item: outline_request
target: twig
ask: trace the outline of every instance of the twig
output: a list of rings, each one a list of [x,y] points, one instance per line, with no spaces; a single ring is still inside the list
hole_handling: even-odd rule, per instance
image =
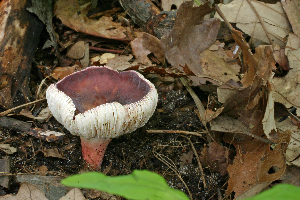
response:
[[[110,49],[102,48],[90,46],[89,49],[92,50],[103,52],[113,53],[118,54],[123,54],[124,52],[124,50],[120,50]]]
[[[0,177],[3,176],[13,176],[22,175],[35,174],[43,176],[47,176],[51,175],[64,177],[68,176],[63,172],[53,171],[35,171],[37,172],[21,173],[14,173],[4,172],[0,172]],[[43,175],[46,174],[48,175]]]
[[[202,134],[199,133],[207,133],[205,132],[192,132],[188,131],[174,130],[147,130],[147,133],[164,133],[179,134],[192,135],[204,138],[205,139]]]
[[[43,101],[47,99],[45,98],[43,99],[35,100],[35,101],[24,104],[16,107],[12,108],[0,113],[0,117],[3,116],[4,116],[16,110],[27,106],[31,106],[32,105]]]
[[[217,4],[216,3],[215,8],[217,12],[227,25],[229,28],[231,32],[233,29],[234,29],[227,19],[226,18],[224,14],[222,12]]]
[[[195,148],[189,137],[183,136],[184,137],[188,140],[192,148],[198,163],[199,168],[201,173],[201,178],[203,182],[204,188],[207,188],[206,181],[205,179],[203,170],[202,165],[200,161],[199,157]]]

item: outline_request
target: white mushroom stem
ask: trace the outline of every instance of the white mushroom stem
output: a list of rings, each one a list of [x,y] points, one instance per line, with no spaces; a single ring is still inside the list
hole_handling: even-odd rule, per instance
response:
[[[104,157],[105,151],[111,139],[98,138],[86,139],[82,137],[81,138],[82,153],[84,160],[85,160],[90,164],[93,169],[99,169],[102,163]]]

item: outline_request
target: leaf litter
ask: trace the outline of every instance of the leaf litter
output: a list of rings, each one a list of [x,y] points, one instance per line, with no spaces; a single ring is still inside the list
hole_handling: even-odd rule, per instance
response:
[[[223,177],[229,176],[225,195],[231,195],[234,191],[234,198],[245,198],[256,194],[284,176],[288,164],[297,168],[300,164],[299,107],[299,57],[300,41],[297,30],[299,25],[291,18],[290,11],[284,10],[280,3],[272,4],[257,1],[235,0],[226,5],[220,4],[216,17],[208,20],[206,15],[211,13],[214,9],[207,3],[198,7],[189,2],[182,3],[177,12],[177,17],[173,29],[160,40],[148,33],[137,30],[115,21],[111,16],[101,16],[98,20],[87,18],[88,4],[79,5],[71,0],[61,0],[56,2],[55,11],[56,17],[60,19],[64,25],[79,32],[99,37],[130,42],[132,54],[111,55],[99,62],[102,55],[94,53],[93,65],[106,65],[119,70],[135,69],[144,72],[152,81],[157,83],[161,98],[155,117],[144,128],[163,128],[169,131],[183,127],[189,131],[204,131],[207,135],[208,146],[198,147],[196,154],[193,149],[178,151],[172,150],[183,144],[183,139],[178,143],[180,135],[168,136],[172,144],[168,143],[165,147],[156,147],[167,156],[176,153],[179,167],[173,171],[192,176],[191,168],[194,162],[207,167],[208,171],[220,173]],[[216,97],[217,101],[209,102],[194,89],[204,104],[204,112],[197,109],[190,110],[192,99],[185,94],[175,91],[176,86],[181,91],[183,86],[179,84],[179,77],[185,77],[189,86],[198,86],[202,89],[208,86],[207,92]],[[115,143],[121,143],[124,147],[114,147],[108,154],[106,158],[115,165],[122,163],[118,170],[112,167],[111,174],[116,176],[123,168],[130,169],[127,165],[138,167],[149,165],[155,165],[153,159],[136,164],[135,158],[122,157],[123,161],[115,155],[125,151],[123,141],[116,139]],[[47,69],[43,66],[44,77],[54,72],[53,79],[60,79],[73,72],[83,67],[76,61],[71,65]],[[51,145],[36,152],[48,157],[68,161],[70,155],[64,153],[68,148],[61,150]],[[230,45],[222,42],[222,34],[219,30],[221,25],[221,18],[235,24],[240,31],[228,24],[233,40]],[[206,191],[205,176],[196,172],[194,176],[199,177],[201,190]],[[279,111],[289,116],[283,121],[279,122],[280,118],[275,114]],[[150,140],[147,136],[144,144],[149,147],[160,140],[155,135],[155,142],[146,142]],[[81,58],[86,47],[78,47],[81,56],[71,56],[75,60]],[[295,106],[296,112],[283,111],[284,106],[289,109]],[[202,193],[190,195],[196,198],[206,196]],[[25,154],[29,153],[26,145],[21,149]],[[209,124],[208,128],[201,127],[199,117],[203,124]],[[21,183],[20,194],[24,191],[25,183]],[[165,81],[168,76],[173,77],[171,82]],[[167,120],[161,120],[156,116],[165,116]],[[109,168],[110,164],[105,160],[103,165]],[[130,39],[132,30],[136,38]],[[38,119],[30,113],[31,120]],[[194,187],[188,181],[188,187]],[[249,44],[256,44],[255,49]],[[263,42],[255,43],[255,39]],[[135,146],[141,145],[134,141]],[[32,186],[31,191],[37,191]],[[294,29],[295,34],[289,32]],[[82,44],[84,40],[77,40]],[[181,117],[180,111],[185,113]],[[196,159],[200,153],[200,160]],[[183,118],[189,118],[189,122]],[[38,194],[43,198],[43,194]]]

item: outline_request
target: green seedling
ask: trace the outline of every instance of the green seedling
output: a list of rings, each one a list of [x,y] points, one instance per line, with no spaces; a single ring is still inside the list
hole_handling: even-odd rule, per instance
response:
[[[167,183],[164,178],[156,173],[145,170],[134,170],[132,174],[128,175],[124,175],[113,177],[107,176],[101,173],[97,172],[89,172],[71,176],[66,178],[62,180],[62,184],[66,186],[82,188],[99,190],[100,191],[104,191],[108,193],[121,196],[127,199],[138,200],[187,200],[189,199],[183,192],[169,187]]]

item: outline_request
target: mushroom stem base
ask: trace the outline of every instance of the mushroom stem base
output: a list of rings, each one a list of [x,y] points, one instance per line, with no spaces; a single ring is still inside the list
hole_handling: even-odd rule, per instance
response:
[[[87,163],[90,164],[93,169],[100,169],[100,167],[102,163],[106,148],[111,140],[111,139],[94,138],[90,139],[81,138],[82,153],[84,160],[86,160]]]

